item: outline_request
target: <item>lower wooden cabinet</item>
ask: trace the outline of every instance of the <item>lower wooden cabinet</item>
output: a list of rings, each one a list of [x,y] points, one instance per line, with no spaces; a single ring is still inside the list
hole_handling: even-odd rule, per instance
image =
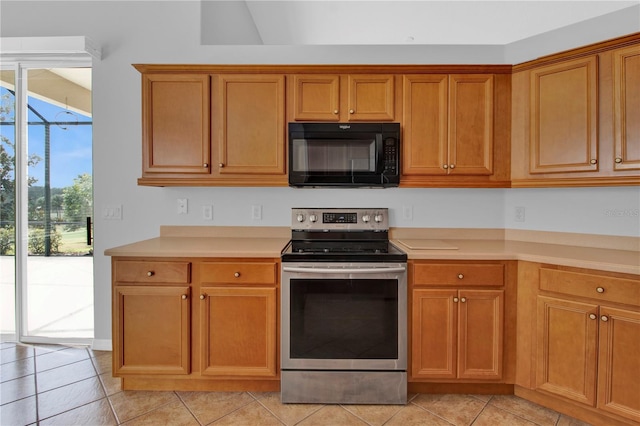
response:
[[[640,277],[636,276],[549,265],[521,263],[522,272],[519,287],[523,295],[518,305],[518,329],[523,341],[518,346],[518,385],[536,391],[524,397],[542,398],[536,402],[568,405],[574,417],[598,424],[610,418],[611,424],[639,424],[640,417]]]
[[[114,302],[113,333],[114,348],[113,359],[114,375],[139,374],[167,375],[176,374],[184,375],[191,373],[190,324],[190,286],[115,285],[114,290]]]
[[[113,376],[123,378],[123,389],[226,390],[279,390],[278,347],[278,259],[179,259],[113,258],[112,263],[113,287]]]
[[[201,340],[201,374],[206,375],[235,376],[260,376],[273,377],[277,376],[276,349],[276,288],[254,288],[202,287],[200,299],[203,305],[200,310]]]
[[[410,380],[420,381],[469,382],[487,381],[491,383],[499,383],[504,377],[505,329],[505,278],[507,267],[502,263],[436,263],[415,261],[410,263],[411,301],[411,349]],[[511,301],[515,308],[515,298]]]
[[[504,290],[443,290],[415,289],[413,293],[412,361],[411,374],[413,378],[438,379],[465,379],[496,380],[502,378],[503,329]]]

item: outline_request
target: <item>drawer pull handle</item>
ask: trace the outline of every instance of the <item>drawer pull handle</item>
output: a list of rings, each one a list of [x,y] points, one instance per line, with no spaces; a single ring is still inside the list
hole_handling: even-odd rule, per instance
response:
[[[601,320],[604,322],[606,322],[610,319],[606,316],[604,314],[601,318]]]
[[[148,277],[151,277],[155,275],[155,272],[153,271],[148,271],[147,274]]]
[[[592,313],[592,314],[589,315],[589,317],[591,320],[595,320],[597,317],[596,315]]]
[[[333,112],[333,114],[337,115],[339,112],[336,108]]]
[[[618,157],[616,158],[615,159],[615,163],[618,164],[622,163],[623,159],[622,161],[622,158]]]
[[[188,296],[185,294],[184,294],[181,296],[182,300],[186,300]]]
[[[458,273],[458,278],[461,279],[465,278],[464,277],[464,276],[461,272],[459,275]]]
[[[591,159],[590,162],[590,164],[594,165],[597,164],[597,159]]]
[[[597,287],[596,290],[598,293],[604,293],[605,291],[606,290],[602,287]]]
[[[461,300],[462,303],[465,303],[466,302],[466,298],[464,297],[462,297]]]
[[[354,109],[350,109],[349,112],[350,114],[354,114],[355,112],[355,110]]]
[[[239,278],[241,274],[239,273],[241,272],[235,272],[234,275],[234,277]]]
[[[202,294],[199,296],[200,300],[204,300],[206,296],[204,295],[206,294]]]
[[[454,297],[453,300],[456,304],[459,300],[459,298],[458,297]]]

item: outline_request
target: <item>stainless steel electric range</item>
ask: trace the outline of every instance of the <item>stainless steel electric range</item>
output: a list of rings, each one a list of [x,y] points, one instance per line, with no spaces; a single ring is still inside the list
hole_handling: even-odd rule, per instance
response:
[[[286,403],[406,404],[407,398],[407,293],[406,254],[389,242],[388,210],[384,208],[374,209],[329,209],[293,208],[292,213],[292,239],[282,253],[281,366],[281,399]]]

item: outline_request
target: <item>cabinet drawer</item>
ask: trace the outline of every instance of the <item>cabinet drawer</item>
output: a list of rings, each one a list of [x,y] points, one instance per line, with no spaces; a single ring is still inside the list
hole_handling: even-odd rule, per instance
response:
[[[592,298],[596,300],[614,302],[640,306],[640,279],[636,280],[610,277],[606,276],[553,269],[540,268],[540,289],[570,295]]]
[[[468,285],[489,286],[502,286],[504,283],[504,265],[500,264],[414,264],[413,275],[414,285],[447,285],[464,286]]]
[[[172,261],[136,261],[120,260],[114,262],[114,273],[115,281],[119,282],[152,283],[180,283],[185,284],[190,282],[190,262]]]
[[[201,273],[201,282],[206,283],[250,284],[275,284],[277,279],[276,272],[277,263],[227,262],[206,262],[202,264]]]

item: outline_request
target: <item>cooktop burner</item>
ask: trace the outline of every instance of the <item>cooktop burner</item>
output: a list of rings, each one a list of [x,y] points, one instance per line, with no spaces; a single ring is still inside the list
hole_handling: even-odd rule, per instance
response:
[[[305,261],[322,262],[326,261],[365,262],[407,262],[406,254],[388,241],[388,212],[387,208],[375,209],[309,209],[293,208],[292,213],[292,239],[282,253],[282,262]]]

